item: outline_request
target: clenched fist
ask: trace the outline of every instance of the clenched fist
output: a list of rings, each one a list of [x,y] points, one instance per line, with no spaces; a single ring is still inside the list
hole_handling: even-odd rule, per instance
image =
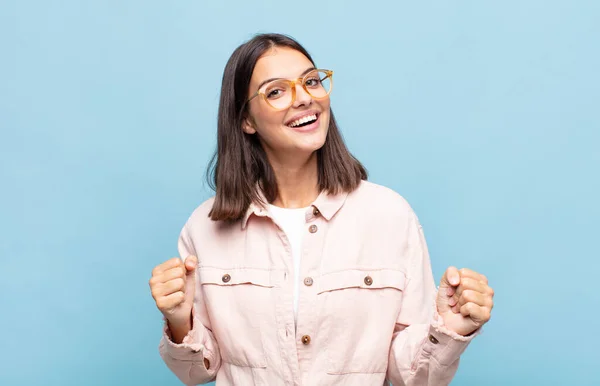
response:
[[[444,274],[440,284],[437,299],[437,306],[438,312],[443,319],[446,327],[451,330],[457,333],[465,336],[470,334],[489,321],[491,316],[491,311],[494,305],[494,291],[488,284],[487,278],[483,275],[469,269],[464,268],[459,270],[454,267],[449,267]]]
[[[152,295],[158,308],[168,321],[169,325],[172,329],[191,329],[191,317],[195,288],[195,272],[197,265],[197,258],[194,256],[188,256],[184,262],[179,258],[173,258],[155,267],[152,272],[152,276],[149,282]]]

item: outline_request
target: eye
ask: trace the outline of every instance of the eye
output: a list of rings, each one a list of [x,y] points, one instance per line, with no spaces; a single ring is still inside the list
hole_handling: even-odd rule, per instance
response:
[[[319,77],[315,76],[308,78],[305,83],[307,87],[316,87],[320,85],[321,81]]]
[[[270,83],[265,87],[264,94],[267,99],[276,99],[280,98],[284,96],[288,93],[289,85],[282,81],[275,81]]]
[[[275,99],[280,98],[286,94],[287,90],[284,88],[279,87],[281,88],[274,88],[268,89],[265,93],[266,97],[269,99]]]
[[[280,95],[281,94],[281,90],[277,89],[273,90],[270,90],[267,94],[267,98],[274,98]]]

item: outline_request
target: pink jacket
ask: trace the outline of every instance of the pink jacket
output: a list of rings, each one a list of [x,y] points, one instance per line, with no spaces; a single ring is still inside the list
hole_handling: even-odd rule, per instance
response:
[[[435,306],[436,289],[422,227],[408,203],[398,194],[382,186],[365,181],[353,192],[332,196],[321,193],[306,214],[306,233],[303,243],[297,323],[295,328],[293,304],[293,279],[294,268],[290,246],[284,233],[270,217],[267,209],[252,204],[243,220],[232,224],[216,223],[207,218],[214,199],[208,200],[195,210],[182,230],[178,245],[180,256],[197,255],[199,260],[192,329],[181,344],[173,344],[166,326],[159,347],[160,354],[167,365],[184,384],[193,385],[216,381],[217,386],[236,385],[341,385],[384,385],[387,380],[394,385],[448,385],[456,372],[461,354],[475,335],[463,337],[444,328]]]

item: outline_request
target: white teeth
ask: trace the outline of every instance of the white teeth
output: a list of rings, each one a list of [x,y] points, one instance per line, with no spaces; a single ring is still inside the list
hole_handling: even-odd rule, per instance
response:
[[[316,114],[311,115],[307,116],[306,116],[290,123],[288,126],[293,127],[295,127],[308,122],[315,121],[317,118]]]

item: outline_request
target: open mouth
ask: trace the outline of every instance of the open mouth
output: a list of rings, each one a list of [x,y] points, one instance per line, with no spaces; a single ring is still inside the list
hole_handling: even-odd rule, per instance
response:
[[[288,123],[287,126],[291,127],[292,128],[297,128],[307,126],[317,121],[319,115],[317,112],[316,114],[308,115],[299,119],[293,121]]]

